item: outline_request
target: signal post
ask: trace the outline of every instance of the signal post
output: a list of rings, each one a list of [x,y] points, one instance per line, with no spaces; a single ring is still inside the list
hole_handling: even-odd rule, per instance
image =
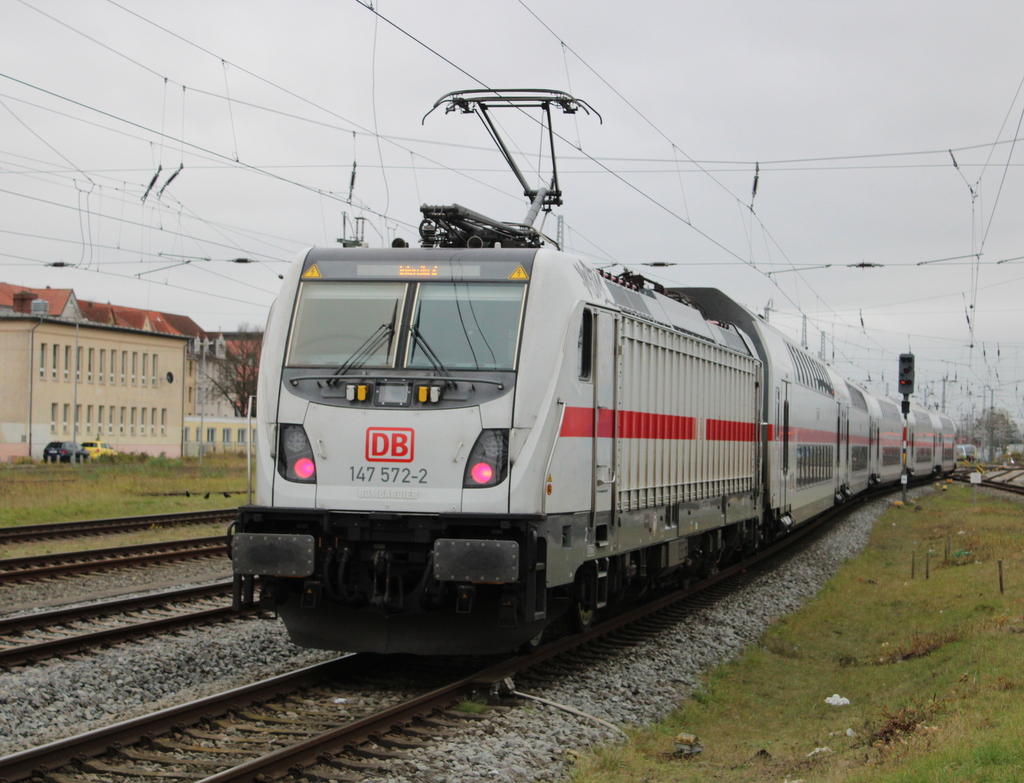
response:
[[[899,392],[903,395],[902,405],[903,423],[901,483],[902,487],[902,499],[905,505],[908,500],[907,433],[908,416],[910,409],[910,396],[914,390],[914,380],[915,376],[914,363],[914,355],[908,353],[899,355],[899,367],[898,380]]]

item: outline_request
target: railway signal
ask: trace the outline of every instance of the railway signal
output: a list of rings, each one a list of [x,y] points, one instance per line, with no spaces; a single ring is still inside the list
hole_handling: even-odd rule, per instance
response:
[[[910,395],[914,393],[914,383],[915,377],[914,358],[914,354],[901,354],[899,357],[899,365],[898,384],[900,393],[905,396]]]
[[[903,395],[902,412],[904,419],[902,447],[902,465],[901,480],[904,505],[907,501],[908,478],[907,461],[907,417],[910,411],[909,395],[913,394],[915,373],[914,366],[914,355],[908,353],[899,355],[899,363],[898,380],[899,392]]]

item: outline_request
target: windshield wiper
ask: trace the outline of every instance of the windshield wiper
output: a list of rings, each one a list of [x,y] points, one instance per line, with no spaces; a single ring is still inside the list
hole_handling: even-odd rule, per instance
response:
[[[394,333],[394,321],[390,323],[383,324],[369,336],[365,342],[335,371],[334,376],[340,376],[351,370],[363,366],[382,344],[389,340]]]
[[[413,336],[414,343],[419,345],[422,349],[424,354],[434,370],[445,377],[451,375],[436,352],[430,345],[417,326],[413,325],[410,330]]]

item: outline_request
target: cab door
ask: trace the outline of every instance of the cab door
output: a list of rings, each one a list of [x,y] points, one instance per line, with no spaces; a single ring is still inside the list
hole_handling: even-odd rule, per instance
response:
[[[591,483],[591,525],[596,524],[599,517],[605,517],[612,512],[616,485],[617,400],[618,374],[618,322],[616,313],[594,309],[594,334],[593,433]]]

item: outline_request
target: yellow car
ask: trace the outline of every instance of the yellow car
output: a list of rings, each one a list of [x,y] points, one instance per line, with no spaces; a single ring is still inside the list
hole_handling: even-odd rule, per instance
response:
[[[102,456],[107,455],[114,455],[118,453],[107,442],[89,441],[81,443],[81,447],[87,451],[91,459],[97,459]]]

